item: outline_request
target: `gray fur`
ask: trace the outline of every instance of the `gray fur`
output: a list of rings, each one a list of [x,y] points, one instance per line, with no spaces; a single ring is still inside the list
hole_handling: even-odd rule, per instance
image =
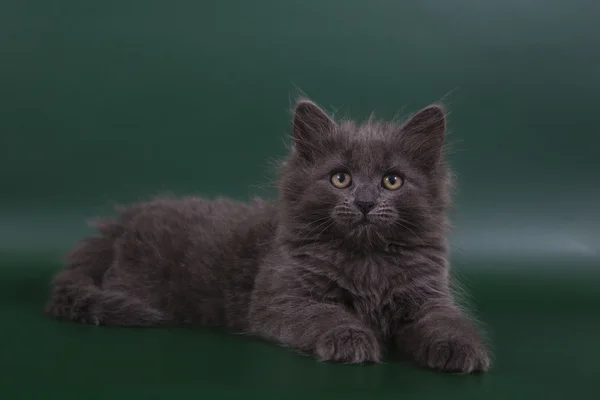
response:
[[[279,200],[275,203],[258,199],[246,204],[227,199],[179,198],[159,198],[122,209],[116,219],[97,222],[99,236],[83,240],[68,256],[67,267],[56,276],[47,311],[54,316],[90,324],[132,326],[183,324],[225,327],[233,331],[249,333],[316,356],[319,360],[349,363],[380,363],[385,345],[391,341],[420,365],[443,371],[468,373],[488,370],[490,363],[486,347],[475,324],[457,306],[450,291],[447,236],[451,178],[443,153],[446,121],[444,108],[434,105],[419,111],[403,125],[371,120],[359,125],[351,121],[336,122],[308,99],[297,102],[293,120],[293,150],[281,167]],[[384,174],[392,172],[403,178],[405,184],[394,192],[381,186]],[[351,186],[339,190],[330,183],[332,173],[351,173]],[[373,203],[374,207],[365,217],[354,202]]]

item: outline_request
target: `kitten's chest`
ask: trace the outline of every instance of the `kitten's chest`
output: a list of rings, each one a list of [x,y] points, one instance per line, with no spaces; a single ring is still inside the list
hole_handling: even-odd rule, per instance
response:
[[[333,286],[333,291],[341,304],[351,312],[355,314],[365,323],[381,333],[385,337],[389,336],[393,328],[394,315],[398,312],[394,294],[397,286],[399,277],[392,262],[388,259],[373,258],[366,259],[349,260],[344,264],[345,269]]]
[[[377,299],[368,297],[353,295],[348,298],[345,305],[349,310],[357,315],[365,324],[381,334],[383,338],[387,338],[391,335],[393,328],[394,315],[396,311],[396,306],[391,298],[379,298]]]

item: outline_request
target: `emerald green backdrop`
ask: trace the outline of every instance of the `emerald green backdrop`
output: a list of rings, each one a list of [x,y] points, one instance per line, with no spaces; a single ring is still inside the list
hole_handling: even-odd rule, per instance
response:
[[[600,393],[597,381],[600,352],[600,170],[598,117],[600,84],[600,5],[593,1],[439,0],[408,1],[308,0],[190,0],[74,1],[6,0],[0,3],[0,382],[9,399],[55,396],[67,397],[158,398],[191,396],[265,398],[288,391],[298,398],[363,398],[373,391],[390,398],[563,398],[569,395]],[[459,187],[452,240],[455,270],[467,288],[482,320],[486,322],[496,349],[496,369],[482,377],[441,376],[392,359],[384,366],[358,367],[324,365],[257,340],[214,332],[109,329],[58,323],[41,314],[50,275],[60,267],[60,255],[88,232],[84,219],[112,211],[112,203],[126,203],[167,191],[178,194],[225,195],[243,199],[256,195],[273,196],[271,162],[285,154],[292,98],[300,90],[337,115],[394,117],[408,114],[432,102],[441,101],[448,106],[452,163],[457,172]]]

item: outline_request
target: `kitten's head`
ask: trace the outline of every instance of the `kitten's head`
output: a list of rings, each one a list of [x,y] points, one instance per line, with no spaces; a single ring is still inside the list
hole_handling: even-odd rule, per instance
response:
[[[433,234],[437,236],[445,231],[446,219],[445,215],[449,202],[449,176],[443,153],[446,124],[445,111],[441,106],[433,105],[419,111],[402,125],[371,119],[361,125],[350,121],[337,122],[310,100],[300,100],[295,107],[293,119],[293,150],[283,169],[281,183],[281,200],[284,211],[283,218],[288,229],[304,242],[333,240],[341,240],[360,247],[386,246],[390,244],[420,244]]]

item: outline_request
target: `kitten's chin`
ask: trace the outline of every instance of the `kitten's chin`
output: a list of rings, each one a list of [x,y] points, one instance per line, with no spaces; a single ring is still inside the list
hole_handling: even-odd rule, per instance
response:
[[[359,248],[367,249],[384,246],[385,248],[386,242],[383,236],[380,232],[380,228],[375,221],[368,219],[363,219],[349,224],[345,224],[345,226],[341,227],[340,231],[346,241],[353,246]]]
[[[377,229],[379,225],[376,220],[367,216],[357,216],[356,218],[348,219],[341,220],[337,221],[337,225],[343,233],[357,234],[363,234],[369,230],[373,230]]]
[[[357,220],[352,223],[350,229],[369,230],[373,230],[377,231],[382,229],[386,227],[386,224],[378,218],[370,216],[363,216]]]

